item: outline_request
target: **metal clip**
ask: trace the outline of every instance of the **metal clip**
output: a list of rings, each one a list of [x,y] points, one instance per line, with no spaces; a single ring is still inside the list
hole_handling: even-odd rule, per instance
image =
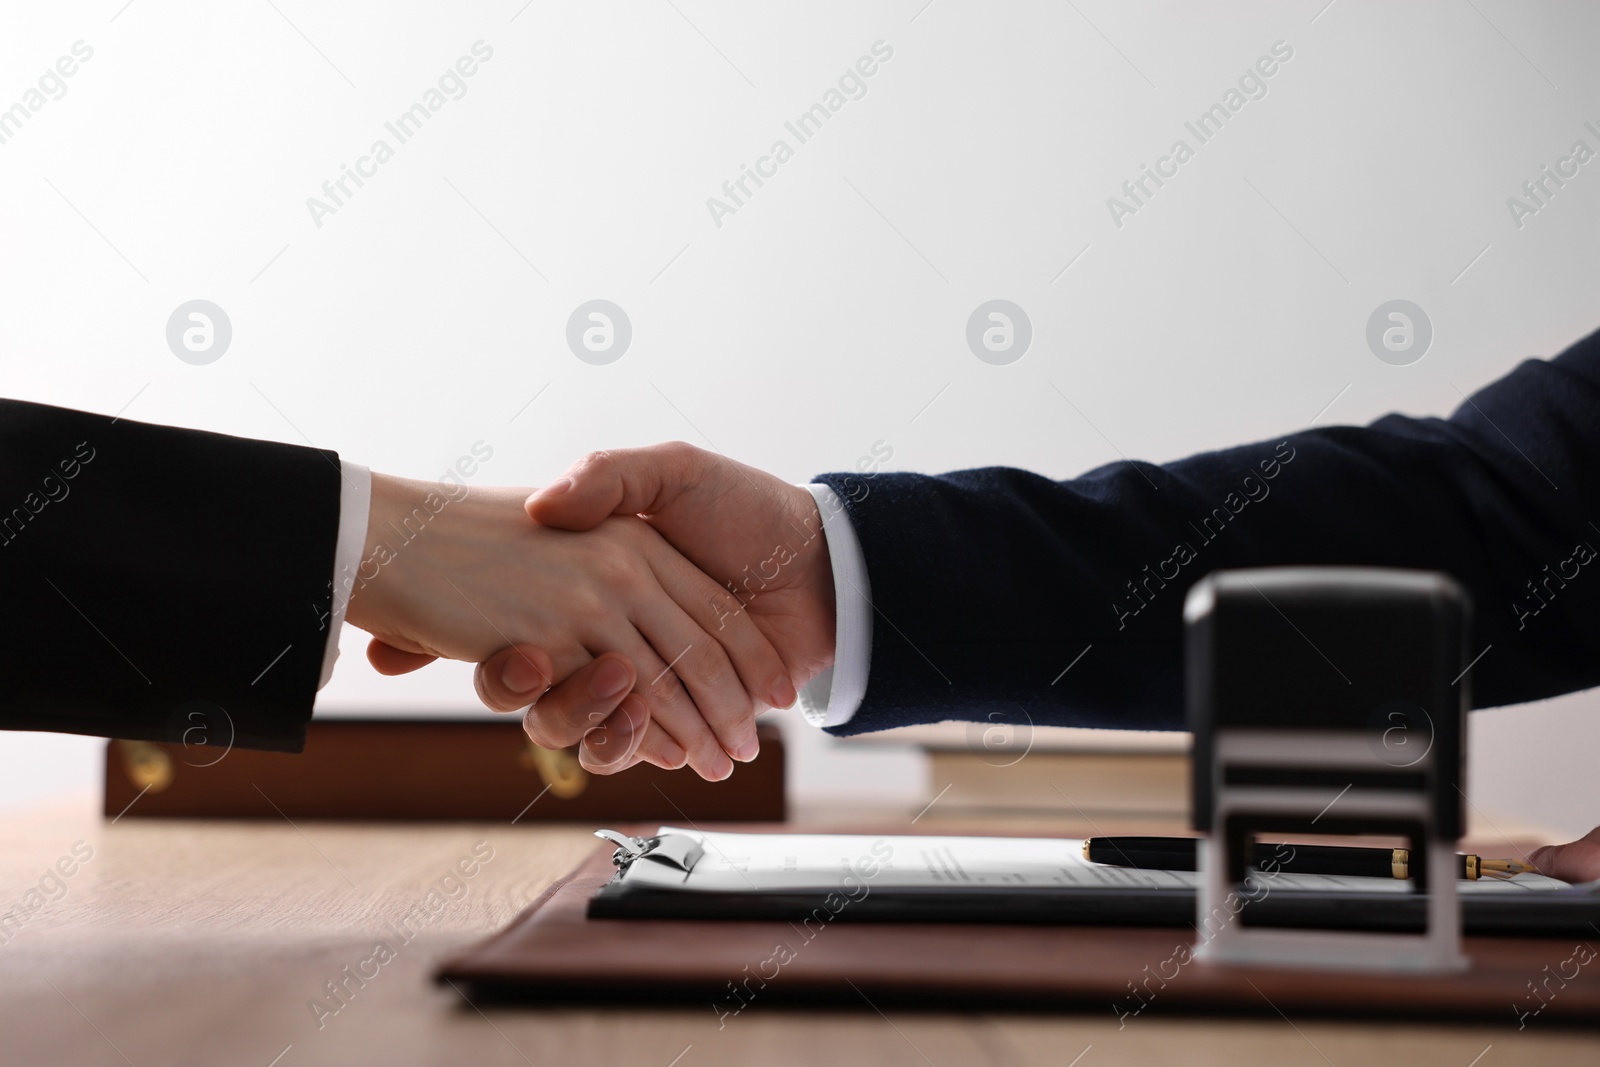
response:
[[[621,872],[626,872],[634,861],[648,857],[651,861],[680,872],[687,877],[704,854],[704,844],[698,837],[677,831],[650,838],[631,837],[613,830],[605,829],[595,831],[595,836],[619,846],[611,859]]]
[[[609,829],[602,829],[594,831],[594,836],[610,842],[619,846],[612,858],[614,865],[624,870],[635,860],[647,854],[660,844],[659,837],[646,838],[634,837]]]

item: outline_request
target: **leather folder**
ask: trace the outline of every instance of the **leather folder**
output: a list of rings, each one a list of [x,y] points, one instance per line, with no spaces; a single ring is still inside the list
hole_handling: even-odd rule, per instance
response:
[[[1191,959],[1194,929],[1099,925],[791,920],[593,918],[589,902],[613,877],[612,846],[607,844],[523,911],[507,929],[441,963],[436,977],[469,988],[474,999],[630,1002],[686,1001],[706,1004],[717,1016],[778,1002],[832,1003],[863,1008],[890,1003],[982,1009],[1064,1009],[1132,1015],[1221,1010],[1256,1013],[1470,1017],[1511,1023],[1531,1016],[1600,1024],[1600,980],[1589,974],[1600,938],[1467,937],[1463,943],[1472,968],[1448,975],[1350,973],[1224,966]]]
[[[315,720],[308,724],[305,751],[299,754],[123,740],[111,741],[106,749],[104,811],[106,817],[204,817],[298,819],[591,821],[676,820],[781,820],[785,818],[785,759],[781,733],[769,723],[758,726],[761,754],[721,783],[708,782],[687,770],[669,772],[643,763],[615,775],[591,775],[579,765],[575,749],[545,750],[531,744],[515,717],[506,721]]]

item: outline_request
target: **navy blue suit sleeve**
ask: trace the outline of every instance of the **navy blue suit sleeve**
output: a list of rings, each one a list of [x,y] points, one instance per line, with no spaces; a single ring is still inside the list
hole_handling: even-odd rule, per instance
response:
[[[302,749],[324,656],[341,499],[339,457],[330,452],[112,418],[18,401],[0,400],[0,599],[10,619],[0,652],[0,729],[57,731],[125,738],[292,751]]]
[[[835,473],[819,477],[843,498],[865,554],[875,614],[868,690],[853,719],[832,732],[849,734],[920,722],[995,717],[1014,722],[1152,729],[1182,729],[1182,605],[1188,587],[1216,568],[1298,564],[1356,564],[1442,570],[1460,580],[1475,600],[1471,655],[1489,649],[1472,669],[1473,705],[1497,707],[1600,685],[1600,445],[1600,337],[1597,332],[1552,360],[1529,360],[1465,401],[1449,419],[1387,416],[1368,426],[1318,429],[1167,463],[1117,462],[1063,483],[1005,467],[936,475]]]

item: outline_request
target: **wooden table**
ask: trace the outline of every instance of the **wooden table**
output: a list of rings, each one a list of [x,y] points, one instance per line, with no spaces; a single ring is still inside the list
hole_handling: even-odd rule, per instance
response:
[[[1380,1062],[1468,1067],[1526,1062],[1572,1064],[1600,1062],[1600,1036],[1533,1022],[1519,1033],[1510,1010],[1478,1025],[1373,1023],[1307,1018],[1187,1018],[1148,1013],[1120,1029],[1111,1011],[1067,1016],[985,1013],[752,1008],[720,1030],[711,1008],[482,1008],[430,979],[441,955],[497,929],[595,846],[587,827],[489,824],[406,825],[102,820],[88,797],[4,817],[0,876],[0,1064],[134,1065],[183,1064],[301,1067],[313,1064],[609,1064],[692,1067],[710,1064],[943,1065],[1257,1064],[1353,1065]],[[403,945],[393,927],[468,855],[494,850],[472,879],[443,885],[456,894]],[[346,978],[344,1002],[330,998],[325,984],[343,979],[347,969],[378,972],[361,986]],[[1080,823],[1044,818],[1039,833],[1093,833]],[[20,922],[4,922],[5,908],[43,901]],[[395,950],[388,963],[364,965],[381,939]],[[1135,823],[1103,824],[1104,832],[1153,832]],[[46,876],[64,856],[71,877]],[[1571,946],[1552,943],[1552,960],[1562,959]]]

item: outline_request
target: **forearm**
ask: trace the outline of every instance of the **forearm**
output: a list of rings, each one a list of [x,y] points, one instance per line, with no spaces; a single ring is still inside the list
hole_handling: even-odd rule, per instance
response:
[[[1386,418],[1369,427],[1318,430],[1162,465],[1118,463],[1061,484],[1014,470],[988,469],[935,477],[832,475],[821,478],[844,497],[866,556],[877,615],[867,699],[841,733],[943,718],[980,718],[995,708],[1061,724],[1178,728],[1181,724],[1181,605],[1189,584],[1223,567],[1327,563],[1429,568],[1450,572],[1468,588],[1477,604],[1472,651],[1494,645],[1473,670],[1474,704],[1487,706],[1533,699],[1600,683],[1596,613],[1600,580],[1574,571],[1575,544],[1600,544],[1586,507],[1600,498],[1600,344],[1592,337],[1549,363],[1530,362],[1477,395],[1449,420]]]

